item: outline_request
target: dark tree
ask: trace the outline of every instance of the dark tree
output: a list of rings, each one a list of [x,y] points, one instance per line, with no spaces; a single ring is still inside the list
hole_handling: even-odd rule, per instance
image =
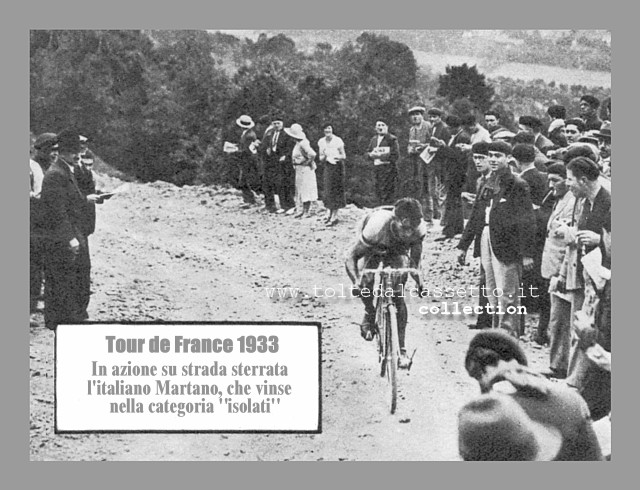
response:
[[[446,97],[451,104],[458,99],[465,98],[469,99],[479,111],[485,111],[491,107],[494,89],[486,83],[484,75],[479,73],[475,65],[470,68],[466,63],[460,66],[447,66],[445,75],[439,75],[439,86],[437,91],[437,95]]]

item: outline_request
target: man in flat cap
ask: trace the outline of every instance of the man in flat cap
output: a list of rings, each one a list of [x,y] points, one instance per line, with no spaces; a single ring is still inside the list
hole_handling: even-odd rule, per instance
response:
[[[435,219],[440,218],[442,210],[444,205],[439,194],[438,186],[445,182],[444,169],[446,157],[446,153],[443,149],[448,146],[452,136],[451,130],[444,121],[445,113],[441,109],[435,108],[430,108],[427,113],[430,123],[432,127],[429,140],[429,146],[435,150],[435,154],[431,163],[432,169],[435,176],[425,183],[429,188],[429,193],[432,197],[433,206]]]
[[[97,203],[101,198],[96,194],[85,195],[80,189],[75,175],[80,158],[81,147],[79,134],[72,130],[64,130],[58,136],[59,157],[51,166],[43,180],[41,200],[43,215],[43,226],[47,234],[45,252],[45,326],[53,330],[61,323],[82,321],[86,318],[83,303],[83,290],[81,286],[90,268],[90,263],[86,232],[86,203]]]
[[[460,118],[454,115],[450,115],[445,119],[451,135],[447,144],[439,147],[437,156],[441,159],[442,177],[446,195],[444,205],[444,209],[441,221],[442,229],[442,235],[434,240],[439,241],[451,239],[463,231],[464,225],[461,196],[466,180],[476,180],[478,175],[470,162],[472,158],[471,153],[471,138],[469,133],[463,129]]]
[[[371,140],[368,147],[366,155],[373,163],[374,168],[375,188],[377,205],[390,205],[394,203],[396,190],[397,172],[396,163],[399,156],[399,146],[397,137],[389,132],[387,123],[382,119],[378,119],[375,126],[376,135]]]
[[[495,135],[502,132],[507,131],[507,129],[501,123],[501,114],[496,110],[490,110],[485,112],[484,116],[486,128],[489,132],[491,139],[493,140]]]
[[[603,121],[598,116],[598,109],[600,105],[600,101],[593,95],[588,94],[581,97],[580,102],[580,118],[584,121],[585,125],[586,131],[596,130],[600,130]]]
[[[58,156],[57,136],[53,133],[43,133],[37,137],[33,145],[34,149],[33,159],[30,159],[30,312],[34,313],[37,309],[37,303],[41,293],[44,274],[45,231],[43,231],[41,197],[42,185],[45,173]]]
[[[560,105],[551,105],[547,110],[547,114],[551,120],[547,131],[547,135],[550,141],[558,148],[563,148],[568,145],[565,134],[565,126],[566,110],[564,106]]]
[[[434,176],[433,165],[427,165],[421,155],[428,145],[431,131],[431,125],[423,118],[426,110],[423,106],[416,105],[410,108],[408,112],[412,124],[409,130],[409,140],[407,149],[408,159],[408,172],[407,177],[411,183],[412,189],[411,195],[422,203],[425,219],[430,225],[432,222],[434,211],[428,184],[430,176]]]

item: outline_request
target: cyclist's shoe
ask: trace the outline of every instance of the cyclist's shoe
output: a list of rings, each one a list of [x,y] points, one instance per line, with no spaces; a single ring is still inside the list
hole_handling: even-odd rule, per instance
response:
[[[360,326],[361,336],[367,341],[373,341],[375,331],[372,319],[370,315],[365,314],[365,316]]]
[[[411,357],[407,356],[406,351],[402,350],[398,359],[398,368],[401,369],[409,369],[412,363]]]

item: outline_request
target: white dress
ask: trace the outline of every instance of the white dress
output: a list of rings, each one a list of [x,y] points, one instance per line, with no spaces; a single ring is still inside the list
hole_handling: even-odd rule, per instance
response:
[[[301,203],[314,201],[318,199],[317,183],[315,169],[316,171],[316,165],[314,160],[316,156],[316,152],[312,149],[308,140],[304,139],[297,142],[292,152],[292,160],[296,174],[295,178],[296,196],[296,202]]]

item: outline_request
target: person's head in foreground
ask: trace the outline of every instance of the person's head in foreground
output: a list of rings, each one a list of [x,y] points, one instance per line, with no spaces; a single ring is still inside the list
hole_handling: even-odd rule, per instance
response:
[[[491,388],[491,383],[497,371],[508,363],[516,363],[523,366],[528,366],[526,355],[516,339],[501,330],[487,330],[478,333],[470,342],[465,358],[465,368],[470,376],[478,381],[482,393],[488,392]]]
[[[562,435],[557,428],[532,420],[521,406],[508,395],[492,393],[483,395],[466,404],[458,413],[459,454],[466,461],[553,461],[562,447]]]

